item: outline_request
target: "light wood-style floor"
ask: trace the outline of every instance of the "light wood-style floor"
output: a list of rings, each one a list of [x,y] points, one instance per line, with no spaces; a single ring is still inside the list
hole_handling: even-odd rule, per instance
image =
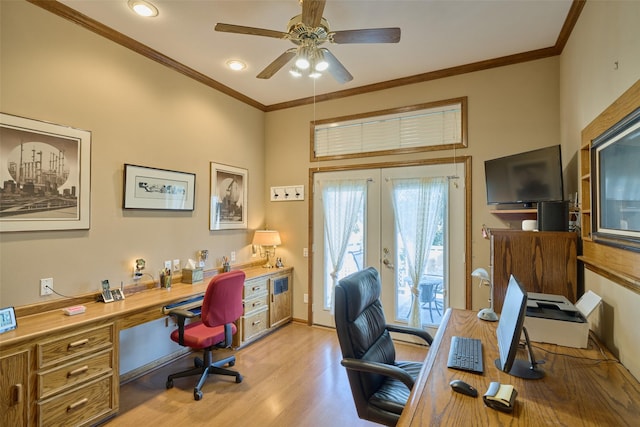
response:
[[[374,426],[375,424],[358,419],[345,370],[340,364],[341,354],[335,330],[326,328],[311,327],[298,323],[291,323],[256,342],[236,352],[236,369],[244,376],[243,382],[237,385],[232,377],[210,376],[203,388],[204,397],[200,402],[193,399],[193,389],[198,377],[174,379],[174,388],[167,390],[165,386],[167,375],[192,366],[194,356],[187,356],[122,386],[120,392],[120,414],[104,424],[110,427],[125,426],[190,426],[205,425],[231,427],[279,427]],[[397,359],[422,361],[427,355],[428,347],[396,343]],[[213,357],[226,354],[226,350],[215,352]]]

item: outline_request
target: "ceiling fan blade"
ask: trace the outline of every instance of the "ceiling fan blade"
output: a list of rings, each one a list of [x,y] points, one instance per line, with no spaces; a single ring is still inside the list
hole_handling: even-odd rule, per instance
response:
[[[302,23],[309,27],[314,28],[320,26],[325,5],[326,0],[302,0]]]
[[[323,52],[325,60],[329,63],[329,67],[327,69],[334,78],[334,79],[340,83],[345,83],[353,80],[353,76],[349,72],[343,65],[329,50],[325,48],[319,49]]]
[[[331,39],[332,41],[339,44],[358,43],[399,43],[401,36],[401,29],[396,27],[391,28],[363,29],[337,31],[331,34]]]
[[[255,77],[259,78],[264,79],[269,79],[292,59],[295,55],[296,50],[297,49],[293,48],[286,51],[277,58]]]
[[[283,39],[287,37],[288,33],[272,30],[237,25],[221,23],[217,23],[215,27],[215,31],[242,34],[255,35]]]

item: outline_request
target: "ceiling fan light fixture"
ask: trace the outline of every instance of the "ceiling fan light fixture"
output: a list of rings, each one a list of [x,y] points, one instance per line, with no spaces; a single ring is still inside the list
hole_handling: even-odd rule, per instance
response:
[[[300,46],[297,51],[295,62],[295,66],[301,70],[306,70],[312,65],[310,59],[312,55],[312,51],[310,47],[306,46]]]
[[[323,75],[319,72],[317,71],[313,71],[309,73],[309,77],[315,79],[316,79],[322,76]]]
[[[308,59],[306,57],[302,56],[298,56],[295,62],[295,66],[301,70],[305,70],[309,68],[310,67],[310,63]]]
[[[129,8],[133,10],[137,15],[145,17],[154,17],[158,16],[159,12],[157,8],[152,4],[146,1],[142,0],[129,0],[128,3]]]
[[[315,61],[314,70],[318,72],[321,72],[327,70],[329,66],[329,64],[325,59],[322,50],[318,49],[315,53]]]
[[[302,72],[294,65],[289,71],[290,74],[294,77],[298,78],[302,76]]]

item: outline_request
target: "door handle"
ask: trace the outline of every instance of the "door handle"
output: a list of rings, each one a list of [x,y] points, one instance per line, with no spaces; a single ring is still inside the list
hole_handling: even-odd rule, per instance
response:
[[[383,261],[383,263],[386,267],[390,269],[394,269],[394,265],[387,259],[385,258]]]

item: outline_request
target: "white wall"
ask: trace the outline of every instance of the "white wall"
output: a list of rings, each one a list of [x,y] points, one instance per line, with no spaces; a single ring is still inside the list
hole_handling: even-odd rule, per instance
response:
[[[574,154],[571,164],[572,191],[577,191],[578,169],[577,152],[581,144],[581,131],[595,118],[640,78],[640,1],[588,1],[560,59],[560,91],[561,134],[563,147]],[[592,327],[636,378],[640,378],[640,330],[637,326],[640,318],[640,295],[587,270],[585,274],[585,289],[594,291],[603,298],[603,304],[592,320]]]

